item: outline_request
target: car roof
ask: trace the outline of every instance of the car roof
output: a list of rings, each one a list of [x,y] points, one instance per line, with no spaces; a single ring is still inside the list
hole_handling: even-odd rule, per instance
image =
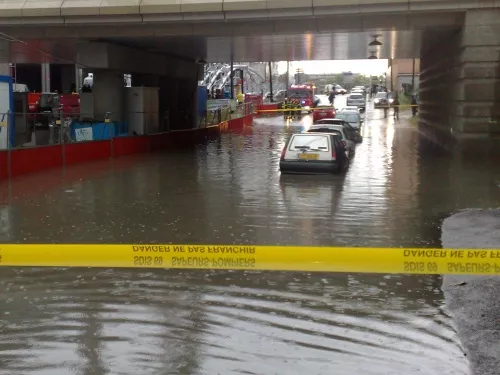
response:
[[[341,124],[331,124],[325,123],[327,124],[317,124],[311,125],[309,129],[324,128],[331,128],[336,130],[338,129],[342,129],[343,131],[344,126]]]
[[[314,134],[305,132],[303,133],[295,133],[291,136],[293,137],[302,136],[313,136],[319,134],[317,133]]]
[[[314,124],[311,126],[326,124],[339,125],[341,123],[346,122],[342,119],[332,118],[326,118],[319,120]],[[325,123],[324,121],[330,121]],[[338,122],[339,124],[337,124]]]
[[[358,110],[354,110],[348,109],[350,110],[343,110],[338,113],[341,114],[356,114],[360,116],[360,114]]]

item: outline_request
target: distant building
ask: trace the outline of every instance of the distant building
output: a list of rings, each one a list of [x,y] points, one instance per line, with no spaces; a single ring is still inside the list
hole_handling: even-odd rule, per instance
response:
[[[388,88],[392,91],[399,91],[403,89],[406,92],[410,93],[411,89],[413,72],[413,59],[389,59],[389,64],[387,72]],[[415,64],[414,91],[418,93],[419,86],[420,64],[420,59],[415,59]]]

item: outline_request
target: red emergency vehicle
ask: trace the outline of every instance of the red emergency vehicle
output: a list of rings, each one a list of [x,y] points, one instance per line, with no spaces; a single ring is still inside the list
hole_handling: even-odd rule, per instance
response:
[[[297,85],[291,85],[288,91],[288,100],[294,100],[298,99],[300,101],[301,105],[304,110],[309,111],[312,107],[314,102],[315,92],[315,86],[312,84],[299,84]]]

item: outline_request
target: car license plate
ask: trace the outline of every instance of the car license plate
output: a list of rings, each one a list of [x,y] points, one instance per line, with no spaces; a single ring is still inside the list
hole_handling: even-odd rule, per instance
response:
[[[299,154],[298,157],[301,160],[318,160],[318,154],[302,153],[303,154]]]

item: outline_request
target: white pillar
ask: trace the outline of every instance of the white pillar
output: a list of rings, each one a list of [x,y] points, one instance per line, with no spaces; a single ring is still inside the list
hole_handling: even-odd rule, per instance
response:
[[[76,91],[78,92],[81,90],[83,82],[83,74],[82,69],[79,68],[78,65],[75,65],[75,75]]]
[[[42,75],[41,73],[42,85],[42,92],[51,92],[50,75],[50,64],[48,63],[42,63],[41,65],[41,69]]]

